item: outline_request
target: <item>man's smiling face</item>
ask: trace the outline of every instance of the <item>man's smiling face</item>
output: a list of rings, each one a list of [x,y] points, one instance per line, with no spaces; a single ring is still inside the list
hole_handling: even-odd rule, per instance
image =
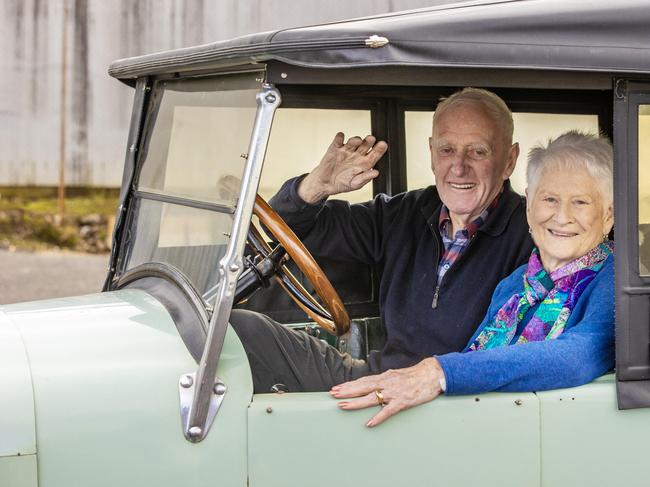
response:
[[[460,220],[466,224],[477,218],[485,210],[500,191],[504,181],[509,178],[514,169],[518,152],[518,145],[509,145],[493,118],[488,115],[483,107],[477,103],[463,102],[449,107],[437,117],[435,126],[429,143],[431,152],[431,163],[441,201],[448,207],[455,227]]]

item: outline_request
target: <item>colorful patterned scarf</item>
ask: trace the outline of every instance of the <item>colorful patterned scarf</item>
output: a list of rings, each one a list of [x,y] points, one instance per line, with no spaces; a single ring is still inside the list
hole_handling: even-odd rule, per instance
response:
[[[519,324],[529,309],[539,303],[539,306],[519,337],[517,344],[535,341],[551,340],[561,335],[580,295],[602,267],[606,259],[613,251],[613,241],[605,241],[581,257],[555,270],[549,275],[543,268],[537,247],[533,250],[523,277],[524,292],[513,295],[498,311],[494,319],[488,323],[466,351],[488,349],[511,344]]]

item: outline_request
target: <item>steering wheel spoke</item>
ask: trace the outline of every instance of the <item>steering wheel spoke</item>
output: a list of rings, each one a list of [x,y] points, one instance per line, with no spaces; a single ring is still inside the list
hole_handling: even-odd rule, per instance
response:
[[[311,255],[295,234],[271,207],[257,194],[253,213],[259,218],[260,222],[272,235],[282,248],[272,249],[252,222],[249,231],[249,244],[255,253],[262,258],[272,257],[274,261],[282,249],[291,258],[313,287],[316,294],[323,304],[319,303],[305,288],[282,262],[283,258],[279,258],[275,278],[280,285],[304,312],[321,327],[330,333],[339,336],[348,331],[350,322],[349,317],[340,298],[327,277]]]

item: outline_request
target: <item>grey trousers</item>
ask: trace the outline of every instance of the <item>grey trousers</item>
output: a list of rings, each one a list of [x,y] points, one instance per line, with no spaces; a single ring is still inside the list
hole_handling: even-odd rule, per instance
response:
[[[233,310],[229,321],[242,342],[252,370],[254,389],[255,393],[273,392],[277,389],[293,392],[306,392],[327,391],[334,385],[371,374],[366,361],[354,359],[349,355],[340,353],[337,349],[319,339],[301,331],[295,331],[281,325],[265,315],[247,310]]]

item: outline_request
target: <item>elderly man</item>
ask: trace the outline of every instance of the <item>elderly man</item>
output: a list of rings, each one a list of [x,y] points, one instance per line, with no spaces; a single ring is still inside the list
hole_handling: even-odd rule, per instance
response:
[[[513,128],[512,115],[502,100],[490,91],[467,88],[442,101],[436,109],[429,146],[436,185],[390,197],[381,194],[368,203],[351,205],[327,197],[362,187],[378,175],[375,165],[388,148],[385,142],[377,142],[373,136],[353,137],[345,141],[343,133],[338,133],[321,161],[308,175],[288,180],[270,202],[316,256],[326,256],[373,265],[380,275],[379,304],[387,338],[383,349],[372,353],[367,362],[353,359],[307,334],[294,332],[273,322],[268,318],[251,312],[234,311],[231,320],[247,351],[257,392],[267,392],[276,382],[285,385],[289,391],[324,391],[344,382],[393,369],[402,369],[410,374],[398,380],[420,381],[423,387],[442,387],[428,380],[430,363],[425,358],[463,349],[483,317],[496,284],[528,259],[532,246],[526,221],[524,199],[512,191],[508,180],[514,169],[519,149],[512,141]],[[338,387],[331,390],[336,397]]]

